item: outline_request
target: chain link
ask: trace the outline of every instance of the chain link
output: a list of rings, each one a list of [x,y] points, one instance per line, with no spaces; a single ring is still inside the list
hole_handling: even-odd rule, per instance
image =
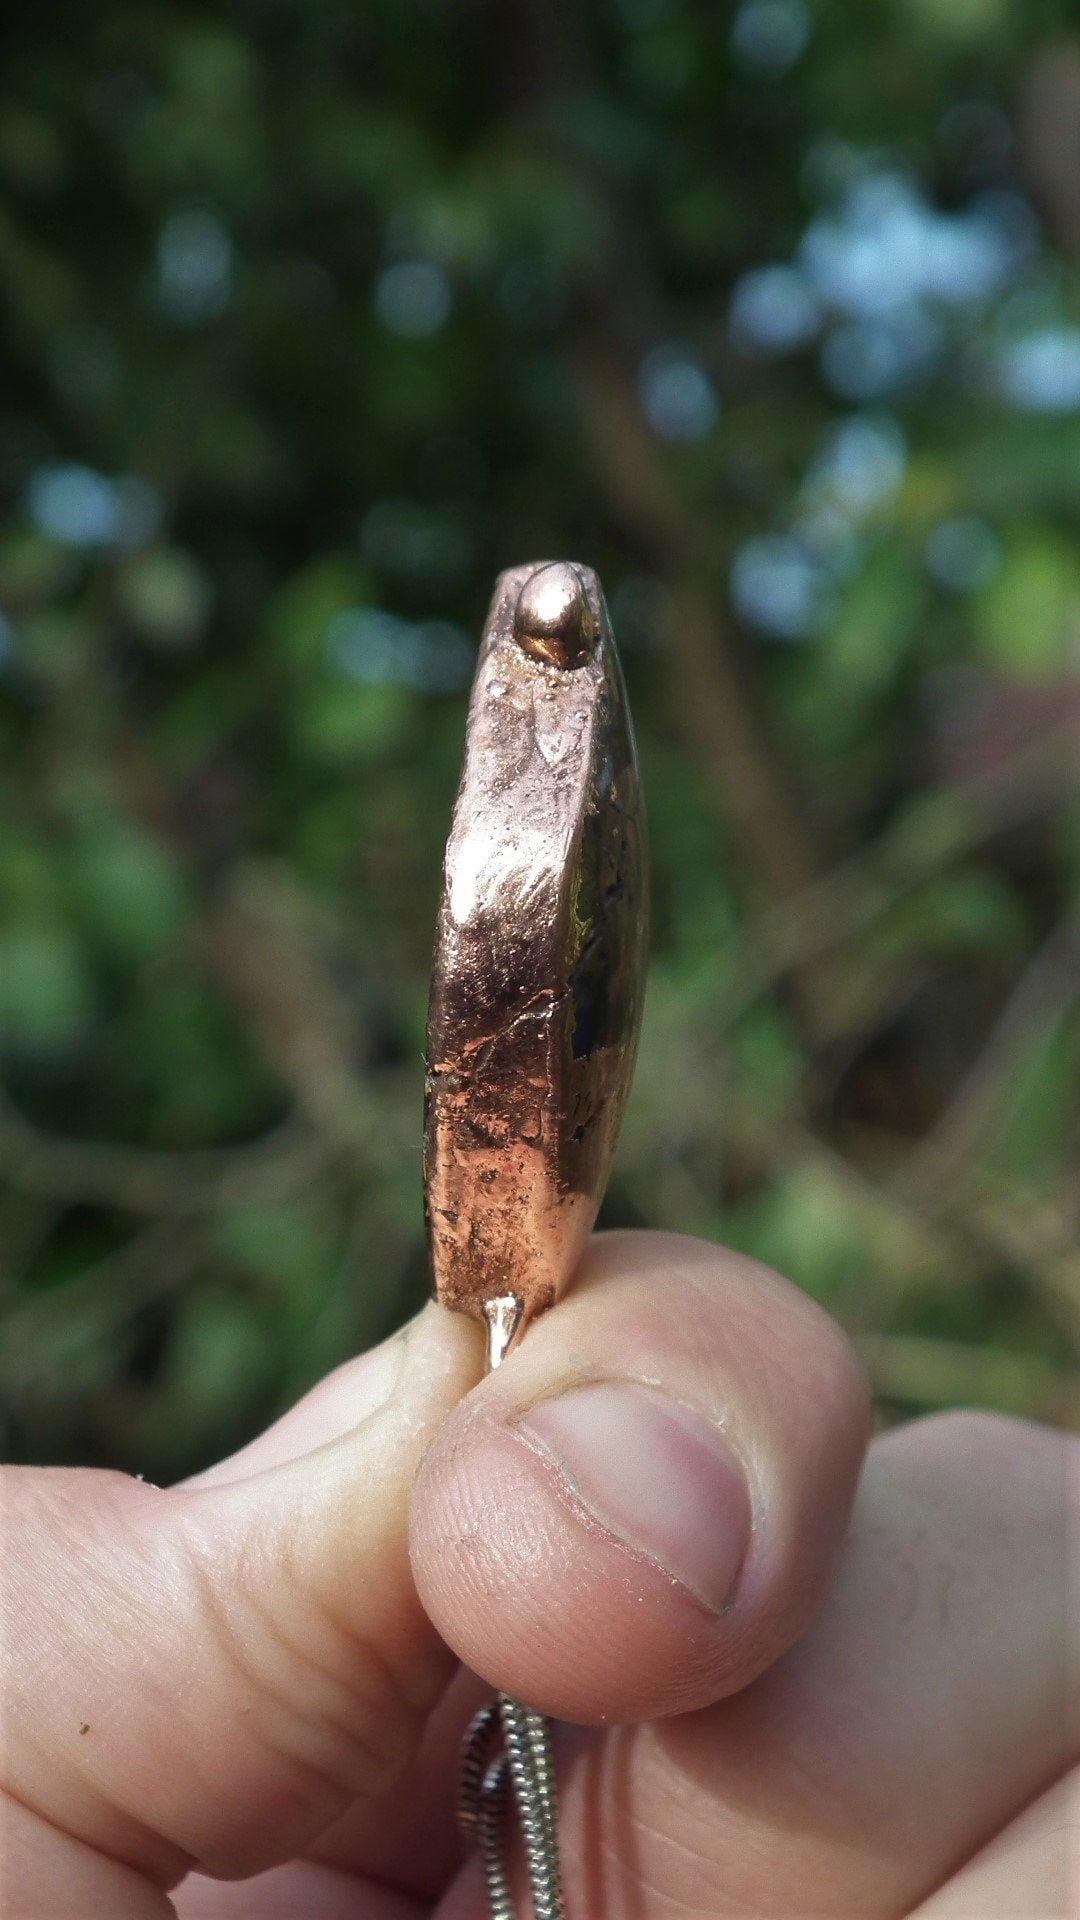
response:
[[[463,1743],[460,1782],[459,1817],[463,1832],[478,1844],[486,1880],[491,1920],[516,1920],[507,1868],[509,1786],[517,1811],[535,1920],[564,1920],[549,1723],[544,1716],[503,1694],[476,1714]],[[501,1737],[502,1751],[494,1752]]]

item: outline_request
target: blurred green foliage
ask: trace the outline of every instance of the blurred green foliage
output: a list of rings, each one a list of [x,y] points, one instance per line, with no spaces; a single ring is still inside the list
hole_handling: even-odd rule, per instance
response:
[[[606,1218],[722,1237],[780,1266],[837,1312],[861,1342],[887,1414],[965,1399],[1064,1420],[1077,1414],[1080,760],[1080,50],[1069,0],[609,0],[584,7],[286,0],[59,0],[0,28],[0,282],[4,345],[0,431],[0,793],[0,1389],[17,1458],[105,1460],[166,1478],[235,1443],[337,1360],[386,1330],[424,1294],[419,1137],[427,962],[473,651],[495,573],[524,558],[567,553],[597,566],[608,588],[641,738],[655,861],[655,954],[640,1069]]]

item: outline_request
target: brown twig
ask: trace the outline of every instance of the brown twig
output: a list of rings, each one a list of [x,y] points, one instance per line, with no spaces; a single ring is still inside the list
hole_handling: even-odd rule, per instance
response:
[[[50,1134],[29,1122],[5,1095],[0,1092],[0,1162],[14,1187],[70,1205],[80,1203],[146,1214],[185,1215],[228,1199],[258,1199],[300,1189],[312,1179],[325,1158],[325,1148],[292,1118],[258,1140],[236,1147],[183,1151],[155,1150]]]
[[[1024,88],[1018,126],[1020,160],[1035,199],[1048,224],[1066,249],[1080,255],[1080,40],[1072,38],[1044,46],[1033,63]]]
[[[751,920],[724,957],[717,993],[719,1016],[729,1027],[779,983],[792,968],[862,932],[902,896],[1002,834],[1065,803],[1077,788],[1074,721],[1047,733],[1034,747],[1024,749],[994,772],[964,787],[925,796],[927,809],[914,832],[904,820],[803,891]],[[936,806],[938,819],[928,816]]]
[[[212,969],[231,996],[267,1065],[288,1091],[297,1109],[330,1150],[364,1166],[381,1161],[388,1149],[385,1122],[354,1064],[359,1050],[359,1010],[336,984],[311,921],[313,909],[287,871],[270,863],[249,863],[238,870],[217,910],[205,923],[204,949]]]
[[[1035,1040],[1053,1026],[1080,992],[1080,910],[1073,910],[1061,922],[1024,969],[999,1018],[949,1104],[909,1158],[901,1177],[907,1189],[924,1197],[943,1192],[959,1180],[1008,1095],[1009,1086]]]
[[[704,563],[708,537],[679,497],[658,444],[642,414],[630,372],[611,335],[598,324],[577,333],[572,343],[580,415],[596,478],[612,510],[670,583],[675,608],[671,652],[680,724],[713,789],[723,818],[741,855],[775,899],[785,899],[808,886],[820,869],[806,830],[805,817],[792,800],[779,756],[772,747]]]
[[[0,1376],[7,1394],[18,1395],[40,1374],[51,1373],[64,1353],[105,1337],[124,1325],[132,1316],[184,1284],[195,1275],[206,1256],[204,1246],[188,1225],[172,1219],[149,1226],[121,1247],[64,1284],[30,1296],[4,1316]]]
[[[775,751],[738,650],[734,624],[722,611],[712,558],[716,529],[688,507],[675,481],[669,460],[641,409],[633,374],[634,359],[660,340],[663,307],[643,257],[635,212],[610,174],[574,155],[575,172],[594,197],[597,224],[608,237],[605,273],[581,277],[578,312],[564,333],[583,435],[601,497],[671,588],[676,615],[671,646],[679,725],[693,754],[704,769],[745,873],[776,899],[804,889],[820,867],[804,812],[788,791],[789,752]],[[477,18],[477,54],[491,74],[493,105],[501,118],[514,117],[514,137],[560,154],[559,110],[568,92],[594,87],[588,45],[575,9],[555,0],[527,0],[508,35],[500,9],[486,7]],[[796,983],[813,1003],[810,979]]]
[[[972,1243],[981,1243],[994,1256],[1020,1273],[1043,1302],[1050,1318],[1080,1352],[1080,1255],[1074,1223],[1067,1208],[1057,1208],[1045,1193],[1035,1192],[998,1174],[993,1178],[975,1173],[966,1182],[964,1191],[942,1207],[943,1218],[950,1215],[963,1225]]]

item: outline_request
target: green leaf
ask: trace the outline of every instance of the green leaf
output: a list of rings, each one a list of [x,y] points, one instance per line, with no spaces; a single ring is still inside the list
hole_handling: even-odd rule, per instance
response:
[[[233,1263],[253,1276],[282,1284],[299,1293],[325,1287],[327,1272],[336,1258],[339,1238],[338,1222],[327,1199],[318,1195],[259,1205],[230,1206],[219,1213],[214,1222],[214,1242],[223,1254]]]
[[[21,1049],[47,1052],[61,1049],[79,1038],[92,1017],[94,1006],[93,991],[80,949],[69,931],[58,923],[28,923],[0,930],[0,1033]]]
[[[180,867],[164,845],[127,823],[106,821],[83,830],[74,843],[70,857],[71,884],[74,898],[82,918],[104,949],[120,957],[140,960],[166,948],[178,937],[188,906],[187,888]]]
[[[12,531],[0,543],[0,601],[6,609],[19,611],[46,603],[66,590],[78,576],[79,562],[76,556],[42,535]]]
[[[843,710],[848,713],[889,685],[920,629],[927,594],[922,577],[906,545],[888,543],[874,552],[845,592],[837,618],[821,642],[821,670],[835,688]]]
[[[937,39],[959,45],[976,44],[1001,32],[1007,23],[1009,15],[1009,0],[902,0],[903,9],[912,21]]]
[[[166,649],[185,650],[197,640],[205,624],[211,605],[210,585],[203,570],[189,554],[178,548],[154,547],[132,555],[120,571],[117,582],[118,600],[130,621],[151,644]]]
[[[844,1299],[855,1276],[865,1264],[866,1248],[846,1196],[819,1168],[807,1166],[794,1169],[782,1183],[759,1192],[747,1206],[733,1210],[729,1232],[732,1242],[777,1268],[822,1302],[833,1305]]]
[[[418,702],[412,691],[397,685],[367,684],[339,678],[315,681],[300,702],[295,719],[295,736],[299,750],[310,759],[330,766],[360,766],[401,752]]]
[[[1016,537],[1008,546],[1001,569],[985,591],[976,609],[976,633],[984,653],[1002,670],[1019,679],[1034,681],[1057,679],[1062,675],[1080,627],[1080,559],[1075,544],[1047,530],[1030,530]]]
[[[1012,1077],[1006,1096],[1002,1099],[988,1158],[1012,1180],[1045,1182],[1052,1170],[1065,1176],[1074,1169],[1077,1087],[1080,1083],[1080,1022],[1074,1016],[1061,1018],[1033,1037],[1026,1055]]]
[[[267,622],[267,637],[274,652],[290,670],[306,677],[324,670],[326,634],[334,616],[352,607],[367,605],[372,597],[369,577],[359,562],[344,554],[332,553],[318,558],[287,578],[271,606]]]
[[[885,954],[941,952],[965,947],[984,954],[1022,945],[1027,932],[1027,917],[1013,889],[988,866],[958,866],[899,897],[883,918],[873,943]]]
[[[203,1448],[217,1450],[266,1398],[279,1361],[277,1344],[263,1315],[251,1301],[223,1287],[204,1285],[180,1295],[174,1311],[156,1415],[158,1431],[172,1422],[182,1422],[184,1454]]]
[[[795,1109],[799,1089],[805,1070],[805,1063],[789,1021],[777,1006],[764,1003],[743,1017],[732,1036],[733,1070],[740,1108],[755,1126],[781,1123]]]

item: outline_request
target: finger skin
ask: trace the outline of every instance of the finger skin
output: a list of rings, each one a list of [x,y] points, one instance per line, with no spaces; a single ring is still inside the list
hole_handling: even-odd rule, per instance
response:
[[[1074,1920],[1080,1904],[1080,1768],[1076,1768],[1027,1808],[911,1916],[911,1920],[1031,1920]]]
[[[174,1894],[177,1920],[426,1920],[430,1907],[409,1897],[324,1866],[306,1862],[296,1862],[240,1883],[223,1883],[192,1874]]]
[[[337,1367],[267,1429],[235,1453],[183,1483],[189,1488],[216,1486],[247,1479],[286,1462],[300,1459],[352,1431],[387,1404],[400,1384],[412,1331],[430,1323],[430,1315],[422,1315],[357,1360],[350,1360]]]
[[[5,1701],[0,1786],[54,1825],[168,1888],[193,1864],[224,1877],[257,1872],[300,1851],[359,1794],[378,1794],[408,1760],[454,1665],[418,1604],[408,1565],[406,1523],[409,1487],[426,1439],[476,1376],[480,1351],[473,1327],[432,1307],[411,1329],[402,1375],[392,1398],[353,1431],[305,1456],[226,1484],[162,1491],[111,1473],[9,1470],[0,1483],[7,1576],[2,1584]]]
[[[419,1752],[405,1774],[380,1796],[358,1800],[317,1839],[310,1851],[312,1857],[362,1874],[432,1902],[446,1889],[467,1853],[457,1818],[457,1787],[461,1747],[466,1729],[480,1707],[491,1699],[491,1687],[461,1667],[428,1722]]]
[[[405,1528],[410,1486],[421,1454],[479,1371],[478,1328],[432,1308],[410,1328],[403,1357],[383,1352],[336,1376],[260,1442],[195,1485],[163,1492],[111,1474],[12,1472],[3,1483],[5,1541],[15,1576],[5,1584],[4,1646],[9,1666],[2,1785],[51,1824],[166,1889],[193,1867],[222,1878],[257,1873],[309,1846],[354,1802],[376,1805],[411,1753],[454,1664],[420,1605],[410,1572]],[[587,1265],[580,1292],[539,1323],[503,1375],[480,1386],[476,1427],[465,1424],[465,1448],[436,1449],[422,1479],[451,1508],[469,1507],[478,1460],[507,1461],[515,1506],[486,1512],[487,1544],[498,1556],[509,1519],[518,1544],[554,1525],[575,1553],[583,1523],[538,1452],[525,1446],[492,1393],[515,1381],[533,1401],[623,1363],[653,1397],[669,1393],[730,1429],[759,1522],[731,1613],[716,1612],[587,1523],[585,1566],[594,1597],[615,1579],[614,1604],[580,1623],[575,1689],[585,1713],[676,1711],[755,1671],[804,1626],[818,1599],[843,1523],[867,1424],[863,1386],[845,1344],[823,1315],[765,1270],[687,1241],[624,1234],[603,1240]],[[510,1558],[519,1626],[542,1648],[568,1598],[557,1567],[523,1569]],[[402,1885],[431,1885],[419,1827],[370,1847],[386,1875],[410,1856]],[[490,1599],[482,1581],[460,1594],[464,1638],[489,1645]],[[629,1687],[611,1659],[611,1634],[622,1635],[620,1660],[648,1682]]]
[[[603,1738],[572,1730],[559,1759],[559,1794],[569,1911],[604,1915],[604,1920],[767,1920],[901,1920],[1075,1761],[1080,1753],[1075,1652],[1080,1581],[1076,1503],[1080,1444],[1072,1437],[1004,1418],[967,1414],[942,1416],[896,1430],[873,1443],[844,1556],[823,1610],[802,1642],[746,1691],[705,1711],[650,1726],[618,1729]],[[479,1920],[476,1883],[465,1878],[437,1910],[438,1920]]]
[[[616,1233],[596,1239],[569,1296],[531,1327],[522,1346],[449,1417],[425,1456],[413,1495],[411,1559],[421,1601],[443,1636],[464,1661],[492,1683],[565,1720],[624,1721],[686,1712],[747,1684],[802,1634],[818,1607],[843,1537],[868,1431],[867,1390],[850,1348],[832,1321],[793,1287],[751,1259],[680,1236]],[[752,1515],[750,1542],[734,1591],[710,1606],[645,1553],[615,1536],[521,1432],[520,1417],[540,1402],[594,1381],[638,1383],[723,1435],[742,1467]],[[633,1463],[623,1457],[617,1472],[628,1477]]]
[[[91,1916],[109,1916],[109,1920],[173,1920],[173,1907],[164,1893],[124,1863],[108,1859],[93,1848],[54,1827],[30,1809],[8,1799],[0,1815],[0,1913],[4,1920],[91,1920]]]

